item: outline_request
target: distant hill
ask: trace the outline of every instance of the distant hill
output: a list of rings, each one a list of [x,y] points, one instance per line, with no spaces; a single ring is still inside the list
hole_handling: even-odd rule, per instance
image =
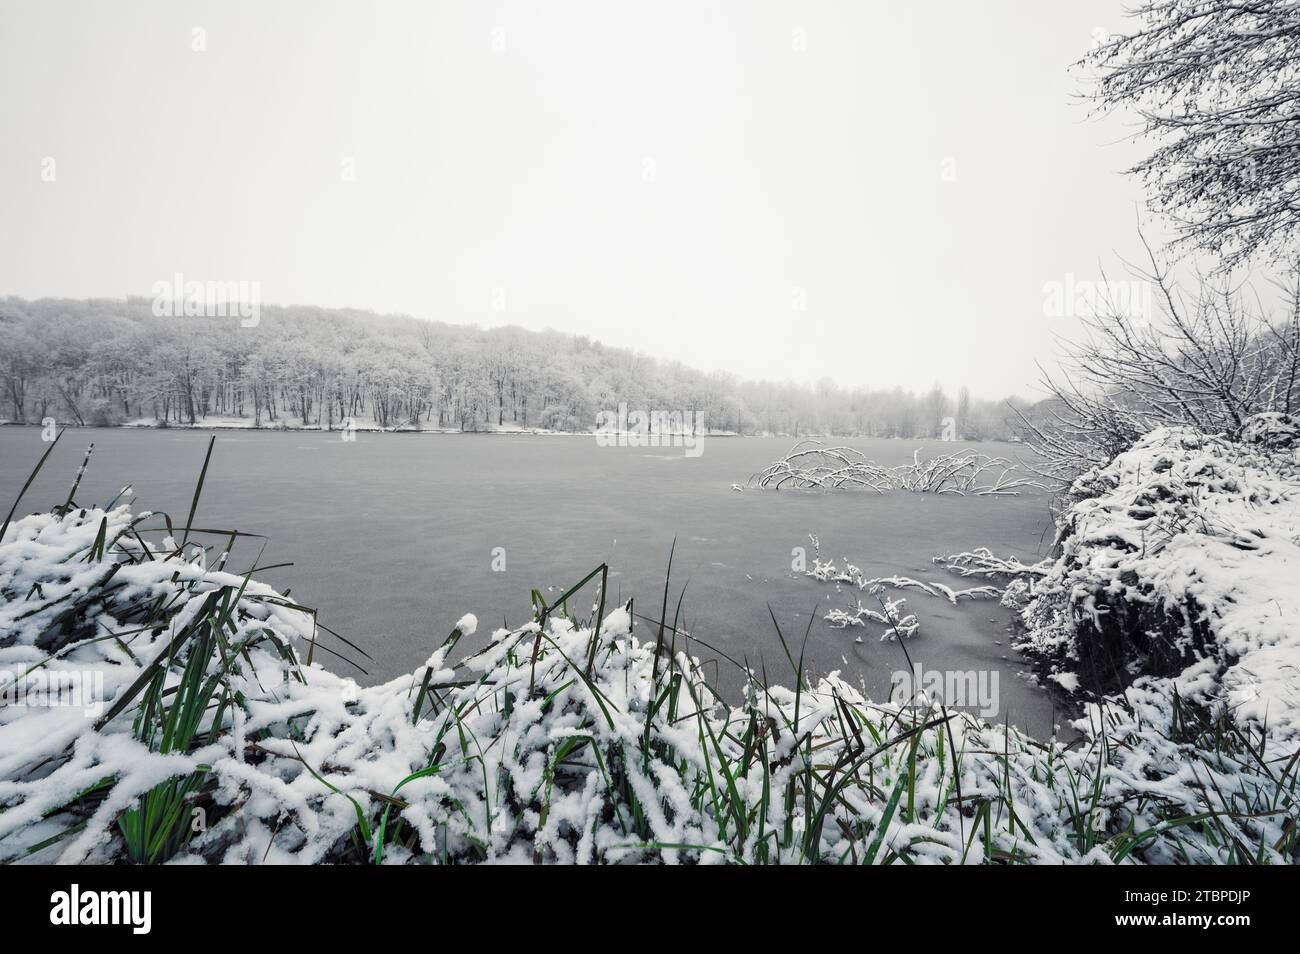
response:
[[[598,413],[619,407],[700,414],[709,429],[796,436],[847,435],[915,438],[942,435],[946,423],[960,440],[1005,439],[1016,433],[1005,403],[971,400],[963,390],[954,400],[935,386],[926,391],[845,389],[826,379],[813,388],[786,383],[741,381],[554,331],[535,332],[516,327],[484,328],[354,310],[262,305],[256,326],[246,328],[239,317],[156,316],[151,299],[27,300],[11,297],[0,301],[0,419],[33,422],[52,417],[64,424],[113,425],[127,422],[193,424],[216,418],[331,428],[350,418],[360,426],[477,429],[504,425],[576,432],[593,428]]]

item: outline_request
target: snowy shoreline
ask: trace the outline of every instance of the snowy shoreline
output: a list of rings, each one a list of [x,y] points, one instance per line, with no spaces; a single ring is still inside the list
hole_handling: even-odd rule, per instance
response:
[[[1085,687],[1095,693],[1153,692],[1221,713],[1239,725],[1268,730],[1276,739],[1300,739],[1300,632],[1294,627],[1300,608],[1294,582],[1300,572],[1300,463],[1297,459],[1295,425],[1279,415],[1261,415],[1246,427],[1253,440],[1233,441],[1183,428],[1160,428],[1143,437],[1109,464],[1079,477],[1068,491],[1072,501],[1060,517],[1062,555],[1011,589],[1003,602],[1018,607],[1025,630],[1017,646],[1048,664],[1050,679],[1072,694]]]
[[[1246,702],[1213,716],[1232,671],[1258,654],[1294,653],[1296,641],[1259,606],[1225,604],[1212,634],[1230,656],[1215,656],[1213,644],[1186,647],[1201,659],[1179,678],[1144,674],[1119,694],[1085,704],[1078,740],[1045,742],[931,702],[875,703],[834,672],[787,689],[750,670],[743,703],[732,706],[715,694],[699,660],[679,651],[679,633],[636,618],[630,604],[605,606],[603,565],[517,628],[494,631],[487,647],[455,664],[450,654],[477,623],[464,616],[419,670],[366,688],[315,662],[329,636],[307,611],[265,585],[199,560],[178,529],[150,525],[151,514],[73,505],[13,521],[0,538],[0,663],[7,703],[0,714],[0,860],[57,862],[384,863],[506,862],[523,863],[1174,863],[1296,862],[1297,778],[1276,768],[1291,756],[1297,723],[1284,669]],[[1210,490],[1248,507],[1214,512],[1248,520],[1265,503],[1295,513],[1300,482],[1279,489],[1267,455],[1180,432],[1159,431],[1080,485],[1079,507],[1111,519],[1150,520],[1129,490],[1154,475],[1171,489],[1204,477],[1201,491],[1171,497],[1178,534],[1157,551],[1114,547],[1103,520],[1050,565],[1035,567],[1030,600],[1090,599],[1088,587],[1055,582],[1116,553],[1148,559],[1157,584],[1176,583],[1159,561],[1233,541],[1262,587],[1296,549],[1289,523],[1257,545],[1225,527],[1182,523],[1179,500],[1203,505]],[[1023,616],[1041,651],[1056,646],[1040,612]],[[983,551],[966,567],[1009,566]],[[596,597],[591,617],[566,611]],[[1241,565],[1207,569],[1243,579]],[[1071,646],[1092,636],[1071,629]],[[83,693],[64,703],[67,686]]]

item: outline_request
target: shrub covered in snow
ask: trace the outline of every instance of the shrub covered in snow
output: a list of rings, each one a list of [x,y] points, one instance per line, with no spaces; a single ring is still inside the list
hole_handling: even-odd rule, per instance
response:
[[[74,509],[18,520],[0,542],[0,668],[14,674],[0,710],[0,860],[427,863],[486,862],[1211,862],[1291,860],[1295,849],[1295,769],[1263,761],[1257,741],[1186,716],[1155,693],[1136,699],[1130,709],[1097,709],[1086,740],[1067,749],[937,708],[873,704],[835,674],[780,689],[751,674],[743,698],[724,703],[668,625],[637,622],[630,604],[582,620],[566,613],[579,588],[549,605],[536,596],[537,616],[525,627],[494,632],[485,648],[454,665],[449,657],[475,620],[465,616],[416,673],[366,688],[310,662],[319,636],[311,614],[247,577],[187,562],[175,540],[125,509]],[[61,706],[33,689],[89,674],[102,686],[102,705]]]

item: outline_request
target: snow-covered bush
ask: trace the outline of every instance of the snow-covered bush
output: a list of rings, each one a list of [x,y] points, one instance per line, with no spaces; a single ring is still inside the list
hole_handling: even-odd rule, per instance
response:
[[[548,606],[536,594],[537,618],[519,629],[496,631],[485,647],[454,666],[448,657],[475,621],[466,616],[416,673],[366,688],[312,663],[318,633],[310,613],[245,576],[192,563],[168,533],[125,509],[74,509],[20,519],[0,540],[0,668],[16,674],[0,709],[0,860],[271,862],[748,862],[1209,862],[1290,860],[1295,846],[1295,773],[1261,761],[1251,740],[1201,727],[1153,692],[1122,709],[1096,710],[1087,739],[1068,749],[945,710],[873,704],[834,673],[787,688],[766,686],[752,673],[742,698],[723,702],[668,625],[635,624],[630,604],[581,620],[565,613],[597,573]],[[103,693],[64,707],[33,687],[90,674]]]
[[[1300,467],[1291,454],[1272,451],[1285,423],[1272,414],[1245,424],[1257,443],[1235,442],[1186,428],[1157,428],[1104,467],[1095,468],[1075,481],[1061,519],[1063,554],[1031,587],[1024,615],[1027,634],[1023,648],[1047,658],[1058,673],[1072,673],[1081,685],[1096,692],[1117,692],[1140,678],[1167,679],[1186,704],[1227,711],[1239,723],[1265,727],[1277,738],[1300,737],[1300,510]]]
[[[1092,467],[1103,467],[1157,427],[1190,428],[1249,442],[1251,425],[1271,431],[1300,408],[1300,270],[1291,267],[1275,284],[1284,293],[1268,307],[1261,304],[1269,298],[1221,273],[1209,279],[1182,280],[1148,245],[1149,271],[1133,268],[1133,277],[1148,285],[1156,307],[1135,308],[1120,296],[1102,292],[1081,311],[1081,338],[1064,344],[1059,373],[1043,377],[1049,397],[1029,410],[1014,409],[1043,475],[1065,484]]]

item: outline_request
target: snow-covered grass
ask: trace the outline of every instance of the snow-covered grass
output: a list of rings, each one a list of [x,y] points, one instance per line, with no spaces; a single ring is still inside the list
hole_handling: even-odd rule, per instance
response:
[[[835,673],[807,678],[798,646],[788,644],[790,689],[750,670],[742,699],[720,699],[667,614],[667,580],[659,620],[637,615],[632,602],[605,610],[603,566],[551,603],[534,591],[535,619],[520,628],[494,632],[484,650],[453,664],[456,642],[477,627],[473,616],[461,618],[415,673],[364,688],[313,661],[329,639],[337,652],[354,652],[316,626],[314,614],[228,566],[235,536],[203,534],[127,508],[70,505],[18,520],[0,538],[0,665],[28,689],[94,673],[103,688],[102,707],[42,705],[40,692],[11,692],[0,709],[0,860],[286,863],[647,862],[685,863],[1280,862],[1295,853],[1296,765],[1279,761],[1260,735],[1186,711],[1151,692],[1126,708],[1097,708],[1085,740],[1066,748],[940,708],[874,704]],[[193,558],[199,537],[212,544],[206,568]]]

